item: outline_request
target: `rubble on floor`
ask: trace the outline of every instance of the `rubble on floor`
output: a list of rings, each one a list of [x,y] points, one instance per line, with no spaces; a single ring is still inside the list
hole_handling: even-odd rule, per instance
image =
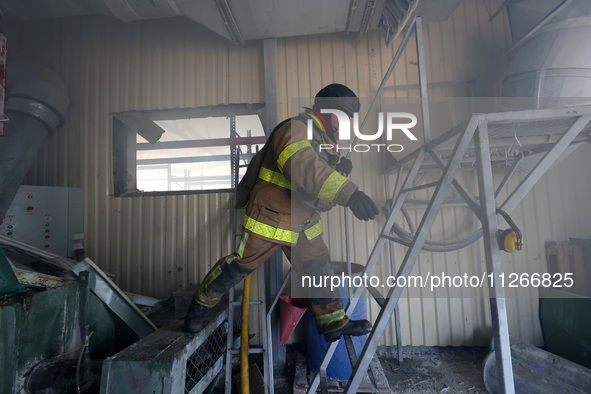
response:
[[[487,393],[482,377],[482,363],[489,349],[485,347],[428,347],[424,346],[414,347],[403,347],[403,355],[404,359],[401,365],[398,363],[396,347],[389,347],[383,346],[378,348],[377,355],[381,362],[392,392],[401,393]]]
[[[403,363],[399,366],[396,346],[379,346],[376,353],[380,362],[391,392],[400,393],[467,393],[474,394],[487,392],[482,378],[482,363],[489,350],[485,347],[447,347],[407,346],[403,347]],[[296,346],[288,347],[286,373],[284,377],[276,379],[275,386],[277,392],[288,393],[294,393],[294,376],[296,372],[296,362],[299,354],[301,354],[306,350]]]

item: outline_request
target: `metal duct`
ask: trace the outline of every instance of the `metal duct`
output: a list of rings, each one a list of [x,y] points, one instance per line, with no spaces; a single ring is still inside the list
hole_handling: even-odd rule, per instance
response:
[[[0,138],[0,224],[3,220],[5,215],[44,139],[55,128],[63,125],[65,112],[69,103],[67,91],[63,82],[57,74],[43,67],[13,64],[8,68],[7,83],[7,92],[6,113],[10,120],[6,124],[5,136]]]
[[[556,101],[551,98],[591,98],[591,51],[589,51],[589,39],[591,35],[591,2],[584,0],[574,0],[554,16],[536,33],[517,50],[510,62],[508,75],[503,82],[503,96],[512,97],[536,97],[538,108],[552,106]],[[528,21],[539,10],[540,0],[513,0],[509,11],[511,26],[518,26],[520,21]],[[548,9],[560,6],[561,1],[545,1]],[[540,21],[546,15],[538,15]],[[524,32],[518,32],[520,36]]]

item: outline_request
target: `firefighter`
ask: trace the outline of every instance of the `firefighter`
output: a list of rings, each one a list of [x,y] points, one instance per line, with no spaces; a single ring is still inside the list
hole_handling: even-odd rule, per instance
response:
[[[275,128],[267,143],[268,147],[264,154],[256,182],[248,199],[243,226],[244,230],[241,240],[233,253],[219,260],[206,276],[195,293],[184,321],[185,331],[196,332],[201,329],[201,319],[206,309],[215,306],[223,295],[281,248],[296,270],[305,274],[325,276],[334,274],[330,264],[329,251],[323,239],[319,211],[325,211],[336,205],[349,207],[358,219],[366,221],[375,219],[379,211],[372,199],[364,193],[341,173],[348,175],[353,167],[347,158],[340,158],[337,149],[319,149],[320,144],[337,146],[338,117],[334,114],[321,113],[321,109],[336,109],[344,112],[350,117],[359,110],[359,100],[352,90],[341,84],[330,84],[319,91],[314,100],[313,108],[308,108],[296,117],[285,121]],[[368,320],[351,320],[345,315],[343,302],[337,290],[319,289],[306,289],[308,293],[308,303],[314,315],[318,331],[329,343],[338,340],[341,335],[366,335],[372,328]],[[312,119],[313,129],[313,138],[308,140],[308,119]]]

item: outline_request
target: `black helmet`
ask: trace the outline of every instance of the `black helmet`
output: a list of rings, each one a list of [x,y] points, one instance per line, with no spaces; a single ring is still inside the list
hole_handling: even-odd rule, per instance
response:
[[[358,112],[360,108],[360,103],[355,93],[349,88],[342,84],[334,83],[324,87],[316,94],[314,102],[313,108],[317,110],[324,109],[339,109],[345,112],[350,117],[352,117],[354,112]]]

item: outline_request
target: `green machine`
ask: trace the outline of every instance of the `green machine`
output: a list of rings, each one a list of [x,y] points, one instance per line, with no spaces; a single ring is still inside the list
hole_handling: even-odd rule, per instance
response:
[[[10,265],[3,251],[0,249],[0,298],[9,296],[20,293],[26,291],[27,288],[19,282]]]
[[[99,392],[103,360],[116,354],[156,329],[120,290],[114,291],[115,285],[89,260],[78,263],[34,248],[0,236],[0,393],[72,393]]]

